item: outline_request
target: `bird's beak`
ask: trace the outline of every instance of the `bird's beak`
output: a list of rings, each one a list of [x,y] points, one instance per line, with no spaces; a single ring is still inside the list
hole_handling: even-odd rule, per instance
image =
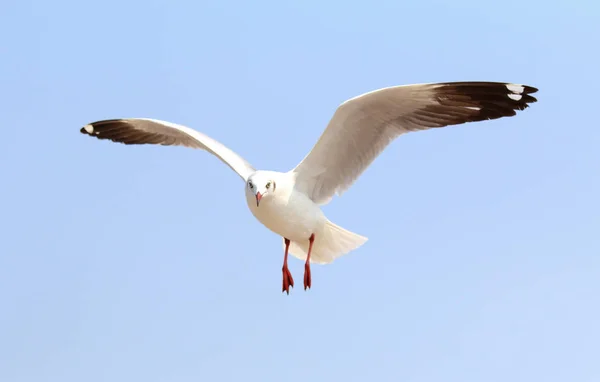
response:
[[[262,198],[262,194],[259,192],[257,192],[256,194],[256,198],[257,208],[259,205],[260,201]]]

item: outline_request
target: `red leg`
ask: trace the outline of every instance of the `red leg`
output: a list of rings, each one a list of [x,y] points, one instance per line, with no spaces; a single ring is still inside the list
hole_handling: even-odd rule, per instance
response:
[[[310,262],[310,258],[312,250],[314,239],[314,234],[311,234],[311,235],[309,239],[309,247],[306,261],[305,265],[304,282],[304,289],[311,288],[311,277]]]
[[[282,269],[283,277],[283,281],[282,292],[286,291],[289,296],[289,288],[294,286],[294,282],[290,271],[289,271],[287,263],[289,246],[290,244],[290,240],[286,238],[284,239],[285,243],[285,252],[283,265]]]

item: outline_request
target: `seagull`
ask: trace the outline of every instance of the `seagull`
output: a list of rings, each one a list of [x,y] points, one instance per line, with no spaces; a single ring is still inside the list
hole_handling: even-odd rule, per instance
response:
[[[166,121],[147,118],[127,118],[102,120],[90,123],[80,129],[81,133],[97,138],[125,144],[157,144],[169,146],[183,146],[207,151],[217,157],[239,175],[244,182],[244,189],[247,205],[254,217],[267,228],[283,238],[282,292],[289,293],[295,282],[288,268],[288,254],[305,261],[304,289],[311,288],[311,263],[328,264],[363,245],[368,238],[347,230],[328,220],[319,206],[327,204],[335,195],[341,196],[396,137],[410,132],[512,116],[538,100],[529,94],[537,92],[535,87],[512,83],[471,81],[415,84],[386,87],[351,98],[338,106],[327,126],[312,149],[295,168],[287,172],[257,170],[241,156],[216,140],[194,129]]]

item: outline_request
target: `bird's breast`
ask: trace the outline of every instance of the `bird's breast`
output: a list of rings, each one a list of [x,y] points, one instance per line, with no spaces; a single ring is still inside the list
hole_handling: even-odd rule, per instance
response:
[[[247,203],[254,216],[265,226],[276,234],[294,241],[300,241],[307,240],[313,233],[318,234],[324,226],[325,222],[324,215],[318,205],[317,205],[305,195],[294,190],[288,193],[279,193],[279,189],[277,193],[272,195],[268,198],[263,198],[257,208],[256,201],[253,197],[247,197]]]

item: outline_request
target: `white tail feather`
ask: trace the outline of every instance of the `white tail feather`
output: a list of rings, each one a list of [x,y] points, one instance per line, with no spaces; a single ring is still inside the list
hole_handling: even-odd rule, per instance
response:
[[[316,235],[311,255],[311,263],[320,264],[328,264],[332,262],[337,258],[342,256],[363,245],[368,239],[365,237],[349,231],[329,221],[327,221],[322,232]],[[289,253],[293,256],[302,260],[306,260],[310,241],[306,240],[305,242],[291,242],[289,249]]]

